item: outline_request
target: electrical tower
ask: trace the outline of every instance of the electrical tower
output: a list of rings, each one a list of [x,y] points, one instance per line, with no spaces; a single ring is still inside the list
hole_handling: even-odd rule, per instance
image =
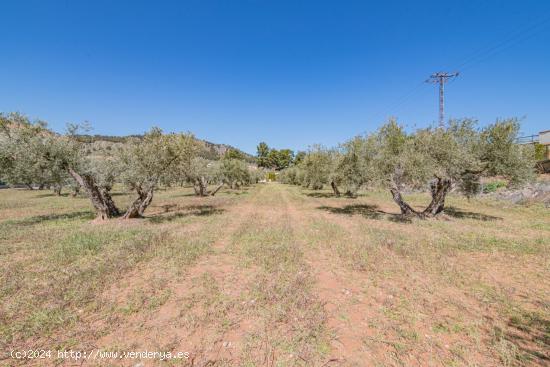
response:
[[[453,73],[441,72],[433,73],[428,80],[425,81],[428,83],[439,84],[439,127],[442,128],[445,126],[444,115],[444,85],[451,79],[458,76],[460,74],[457,72]]]

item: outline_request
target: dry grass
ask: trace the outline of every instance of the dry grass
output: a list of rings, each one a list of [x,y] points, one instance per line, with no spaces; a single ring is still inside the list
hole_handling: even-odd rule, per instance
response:
[[[238,191],[225,190],[215,197],[195,198],[190,189],[171,189],[159,192],[145,219],[127,222],[91,223],[93,215],[85,198],[57,197],[41,191],[0,190],[0,341],[3,352],[16,348],[187,351],[192,355],[183,361],[186,365],[247,366],[358,366],[369,365],[514,366],[550,364],[550,212],[541,206],[515,206],[487,200],[467,200],[451,195],[445,219],[426,221],[402,219],[386,192],[365,192],[356,199],[333,198],[328,191],[315,192],[275,183]],[[8,365],[51,365],[62,362],[54,359],[37,361],[2,359]],[[89,365],[135,365],[139,360],[84,362]],[[145,365],[181,365],[181,361],[144,360]],[[428,199],[423,195],[413,195],[410,201],[419,206]],[[130,198],[121,192],[114,197],[123,206]]]

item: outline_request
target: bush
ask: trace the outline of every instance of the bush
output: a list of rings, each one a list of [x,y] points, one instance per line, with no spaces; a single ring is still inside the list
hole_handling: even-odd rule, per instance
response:
[[[491,193],[496,191],[500,188],[505,187],[507,186],[506,182],[502,181],[493,181],[483,185],[483,193]]]

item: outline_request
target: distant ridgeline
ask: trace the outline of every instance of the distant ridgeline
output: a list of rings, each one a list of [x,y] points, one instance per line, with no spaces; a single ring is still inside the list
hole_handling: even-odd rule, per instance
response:
[[[130,138],[136,138],[141,139],[143,135],[114,136],[102,135],[77,135],[78,140],[84,143],[91,144],[89,153],[93,153],[95,151],[106,150],[110,150],[117,145],[125,142]],[[217,144],[205,140],[197,139],[197,141],[205,148],[198,154],[203,158],[211,160],[219,160],[229,149],[234,150],[242,154],[246,162],[254,162],[256,158],[238,149],[226,144]]]

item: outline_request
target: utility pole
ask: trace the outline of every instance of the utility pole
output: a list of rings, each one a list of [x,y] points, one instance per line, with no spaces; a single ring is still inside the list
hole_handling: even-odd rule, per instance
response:
[[[439,127],[442,128],[445,126],[444,115],[444,86],[446,82],[452,78],[456,77],[460,74],[457,72],[453,73],[441,72],[433,73],[428,80],[425,81],[428,83],[439,84]]]

